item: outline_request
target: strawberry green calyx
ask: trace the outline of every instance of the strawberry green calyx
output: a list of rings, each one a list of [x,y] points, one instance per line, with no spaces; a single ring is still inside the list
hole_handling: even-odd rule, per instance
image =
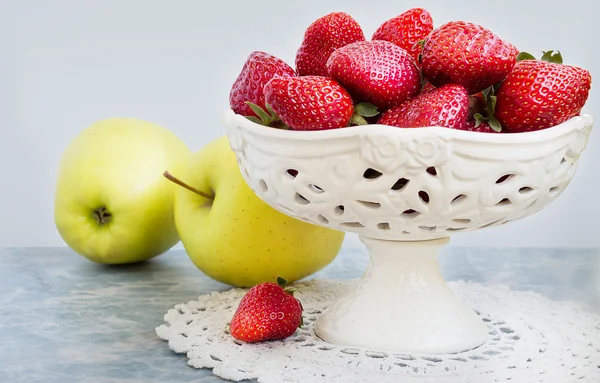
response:
[[[351,126],[355,125],[354,126],[368,125],[368,121],[363,117],[359,115],[355,114],[354,114],[351,119],[349,125]]]
[[[355,105],[355,114],[357,114],[364,117],[373,117],[379,114],[378,108],[374,104],[367,102],[362,102]]]
[[[288,130],[290,128],[285,124],[284,124],[271,107],[267,102],[265,105],[267,111],[255,104],[247,100],[246,104],[251,108],[253,112],[257,114],[260,118],[253,116],[245,116],[246,118],[255,123],[266,126],[282,129]]]
[[[563,63],[563,59],[560,51],[548,50],[550,51],[542,51],[542,55],[540,59],[542,61],[553,63],[561,64]],[[537,60],[536,57],[529,53],[525,52],[520,52],[517,57],[517,61],[530,60]]]
[[[280,276],[278,276],[276,280],[277,284],[283,289],[284,289],[284,291],[287,286],[288,280]]]
[[[530,60],[535,60],[536,58],[532,55],[526,52],[520,52],[517,56],[517,61]]]
[[[553,63],[561,64],[563,63],[563,59],[561,54],[560,51],[556,51],[556,53],[552,53],[555,52],[552,50],[548,50],[550,51],[543,51],[543,54],[540,60]]]
[[[497,99],[495,95],[495,90],[497,86],[492,86],[485,89],[482,93],[484,99],[484,103],[486,106],[482,113],[475,113],[473,116],[475,120],[475,127],[477,127],[483,122],[487,122],[492,129],[497,132],[502,132],[502,126],[501,124],[494,115],[495,108]]]
[[[293,296],[294,292],[302,292],[298,289],[293,287],[289,287],[287,279],[284,278],[280,276],[278,276],[276,280],[277,285],[278,285],[287,293]]]
[[[414,48],[417,49],[418,49],[418,53],[416,57],[416,61],[420,66],[422,63],[422,51],[423,47],[426,42],[426,39],[423,39],[418,41],[414,44]],[[423,80],[424,77],[421,72],[421,79]]]
[[[502,127],[500,123],[496,118],[495,116],[491,115],[487,117],[482,117],[484,116],[478,113],[474,115],[475,121],[475,125],[476,129],[481,123],[485,122],[489,123],[488,124],[493,130],[497,132],[501,132],[502,131]]]
[[[350,121],[349,125],[368,125],[366,118],[374,117],[379,114],[378,108],[374,104],[367,102],[362,102],[355,105],[354,109],[354,113]]]

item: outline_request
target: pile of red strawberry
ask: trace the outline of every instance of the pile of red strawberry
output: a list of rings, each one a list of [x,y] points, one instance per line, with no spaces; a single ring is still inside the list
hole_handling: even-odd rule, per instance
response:
[[[515,46],[480,25],[462,21],[449,22],[436,28],[429,12],[422,8],[413,8],[381,24],[370,40],[366,39],[361,26],[348,14],[341,12],[331,13],[316,20],[308,27],[296,55],[295,69],[277,57],[261,51],[251,52],[230,92],[230,105],[233,111],[263,125],[296,130],[321,130],[376,123],[406,128],[434,126],[484,132],[523,132],[553,127],[579,114],[587,99],[591,85],[591,76],[588,70],[563,64],[560,52],[548,51],[539,59],[518,50]]]

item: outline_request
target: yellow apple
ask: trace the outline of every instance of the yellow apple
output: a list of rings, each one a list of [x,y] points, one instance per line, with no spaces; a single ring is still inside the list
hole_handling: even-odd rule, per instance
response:
[[[105,264],[120,264],[137,262],[149,259],[165,252],[179,241],[174,221],[174,193],[177,186],[165,179],[162,173],[167,169],[184,169],[192,155],[190,149],[172,132],[154,123],[132,118],[113,118],[99,121],[86,128],[69,143],[61,158],[55,192],[54,209],[55,224],[62,239],[76,252],[94,262]]]
[[[279,275],[291,282],[307,277],[328,265],[338,254],[344,238],[344,233],[303,222],[279,212],[262,201],[250,188],[243,179],[234,153],[230,148],[227,137],[223,136],[211,142],[193,155],[187,170],[179,174],[168,172],[164,175],[183,186],[175,194],[175,223],[183,245],[192,262],[206,275],[220,282],[239,287],[248,287],[266,281],[275,281]]]

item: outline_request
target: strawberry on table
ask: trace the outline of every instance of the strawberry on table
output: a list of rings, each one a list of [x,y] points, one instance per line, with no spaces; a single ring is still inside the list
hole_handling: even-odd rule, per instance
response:
[[[465,87],[469,94],[474,94],[496,84],[505,78],[510,72],[515,64],[518,52],[515,46],[499,37],[488,29],[473,23],[462,21],[453,21],[436,28],[423,43],[421,67],[424,77],[437,87],[450,83],[459,84]]]
[[[414,128],[421,127],[438,126],[457,129],[462,127],[466,124],[469,104],[469,100],[467,92],[463,86],[455,84],[448,84],[419,95],[383,113],[378,122],[380,124],[406,128]]]
[[[330,78],[319,76],[301,76],[297,77],[274,78],[267,83],[264,89],[266,102],[276,115],[290,128],[294,130],[319,130],[339,128],[348,126],[354,114],[354,107],[352,99],[348,92],[337,82]]]
[[[264,109],[265,107],[265,99],[263,89],[265,84],[275,76],[283,76],[281,77],[295,76],[295,70],[284,61],[273,55],[260,51],[254,51],[249,55],[242,68],[230,91],[229,99],[231,109],[236,113],[245,116],[253,116],[258,117],[246,102],[250,102]]]
[[[295,64],[297,73],[302,76],[309,75],[324,76],[328,76],[326,65],[328,59],[333,51],[350,43],[358,41],[364,41],[365,37],[361,27],[356,20],[346,13],[342,12],[333,12],[322,17],[314,21],[306,30],[301,44],[296,54]]]
[[[418,94],[421,88],[421,79],[420,72],[414,60],[406,50],[388,41],[378,40],[374,41],[364,41],[352,43],[336,50],[330,57],[327,63],[328,74],[347,89],[355,101],[365,101],[375,105],[382,110],[398,105]]]
[[[511,72],[498,88],[493,113],[502,126],[503,130],[510,132],[522,132],[539,130],[557,125],[579,114],[588,98],[592,80],[590,72],[581,68],[564,64],[560,52],[554,54],[548,50],[540,60],[536,60],[530,55],[524,54],[530,58],[518,61]]]
[[[426,9],[420,8],[412,8],[397,16],[382,23],[374,33],[371,40],[385,40],[393,43],[404,49],[414,58],[418,66],[419,64],[419,56],[421,52],[421,45],[417,44],[433,31],[434,26],[432,16]]]
[[[230,332],[233,338],[249,343],[283,339],[292,335],[302,324],[302,315],[303,309],[299,300],[293,296],[294,289],[286,288],[287,282],[284,278],[278,278],[277,283],[269,282],[259,284],[249,289],[242,299],[230,323]]]

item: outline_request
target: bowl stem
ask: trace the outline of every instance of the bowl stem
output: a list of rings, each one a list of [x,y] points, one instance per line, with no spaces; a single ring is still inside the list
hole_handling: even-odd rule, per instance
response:
[[[315,331],[321,339],[334,344],[386,351],[419,354],[449,354],[470,350],[483,344],[487,339],[488,331],[480,317],[455,295],[449,287],[441,274],[438,259],[439,250],[449,242],[449,238],[413,242],[378,240],[361,236],[361,240],[369,250],[370,260],[364,275],[349,292],[326,310],[315,322]]]

